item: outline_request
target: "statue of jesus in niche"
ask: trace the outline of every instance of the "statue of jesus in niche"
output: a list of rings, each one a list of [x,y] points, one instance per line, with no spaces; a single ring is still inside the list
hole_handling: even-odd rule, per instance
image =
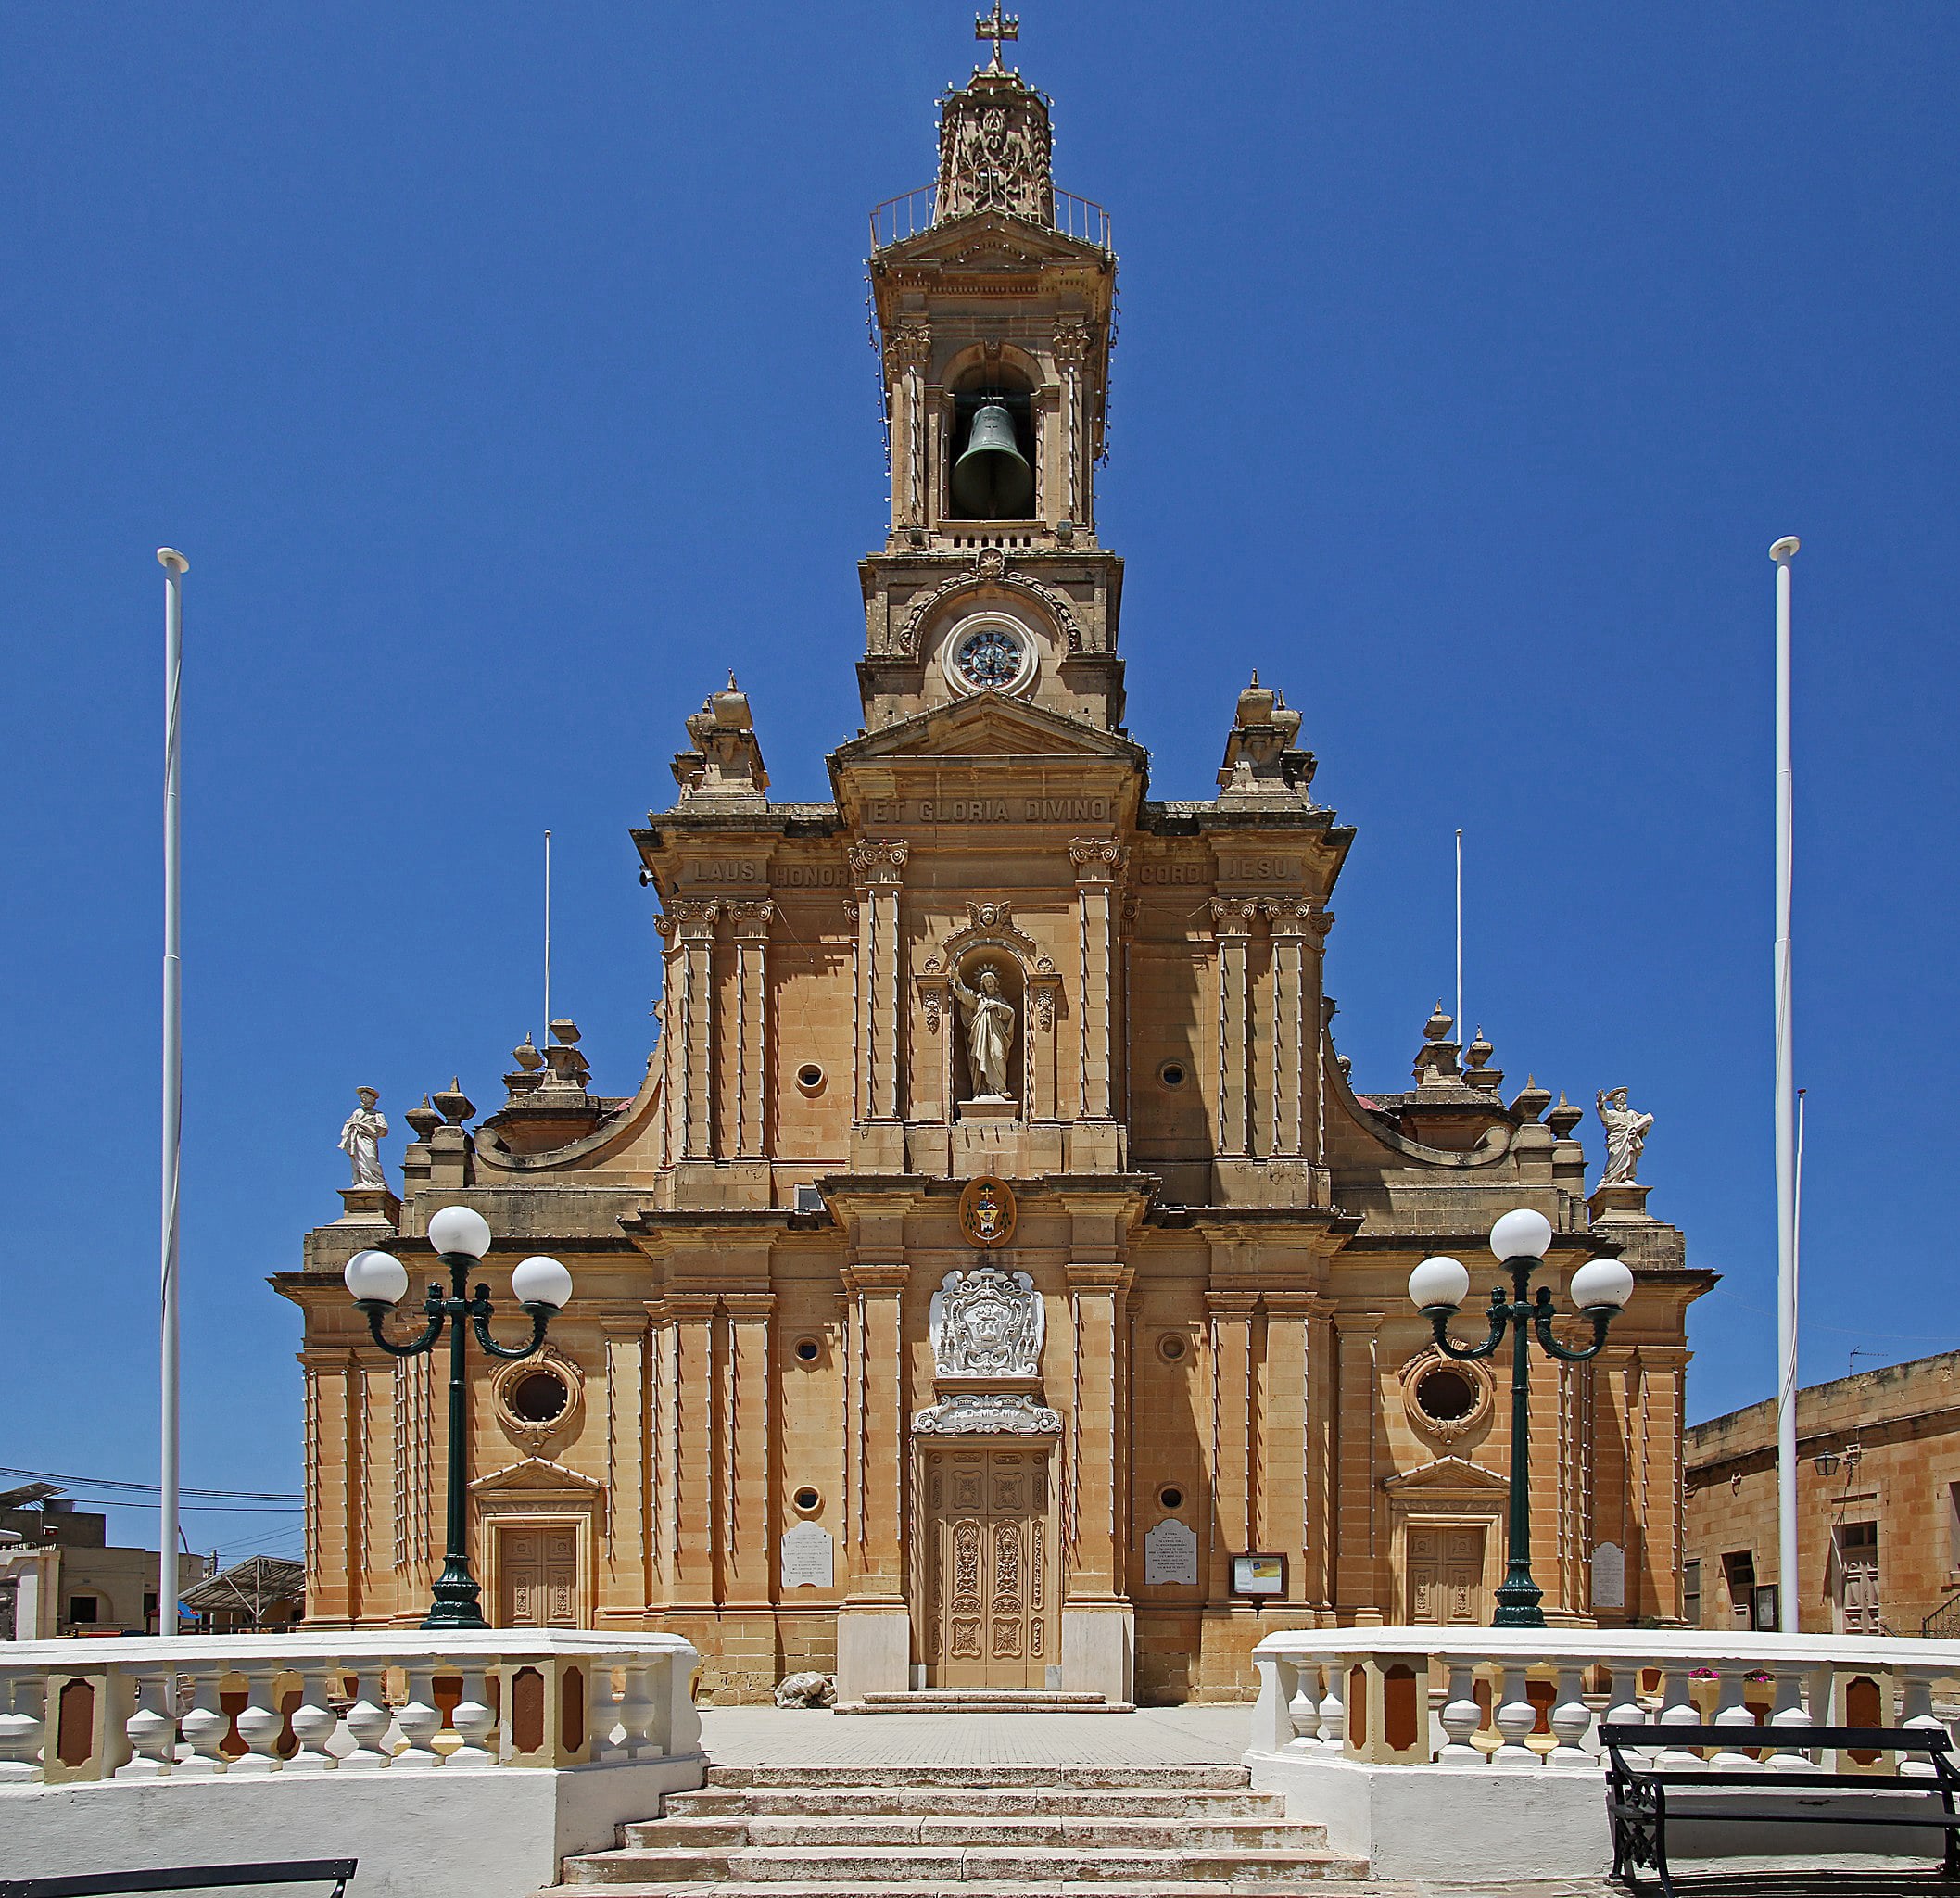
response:
[[[976,978],[976,987],[968,988],[955,973],[951,985],[964,1015],[970,1075],[979,1099],[1003,1101],[1013,1098],[1009,1089],[1009,1065],[1017,1012],[1003,993],[999,972],[993,964],[982,965]]]

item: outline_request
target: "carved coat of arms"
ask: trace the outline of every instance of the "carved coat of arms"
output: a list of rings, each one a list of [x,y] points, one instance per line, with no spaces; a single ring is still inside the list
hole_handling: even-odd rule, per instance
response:
[[[970,1180],[961,1193],[958,1213],[961,1232],[970,1244],[986,1249],[1005,1245],[1013,1234],[1018,1216],[1014,1195],[1005,1182],[989,1176]]]
[[[1043,1302],[1029,1274],[982,1265],[971,1271],[949,1272],[930,1303],[929,1328],[937,1373],[942,1377],[1036,1377],[1045,1324]]]

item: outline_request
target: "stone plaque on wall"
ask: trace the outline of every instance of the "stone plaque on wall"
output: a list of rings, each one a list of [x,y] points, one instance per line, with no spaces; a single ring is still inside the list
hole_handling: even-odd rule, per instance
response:
[[[1624,1610],[1625,1604],[1625,1554],[1617,1545],[1608,1542],[1598,1546],[1593,1552],[1591,1563],[1591,1604],[1594,1609]]]
[[[822,1525],[807,1521],[796,1524],[783,1534],[780,1544],[781,1583],[785,1588],[807,1586],[828,1588],[833,1585],[833,1537]]]
[[[1197,1537],[1192,1528],[1174,1518],[1165,1517],[1144,1535],[1144,1585],[1171,1584],[1195,1584],[1198,1583]]]

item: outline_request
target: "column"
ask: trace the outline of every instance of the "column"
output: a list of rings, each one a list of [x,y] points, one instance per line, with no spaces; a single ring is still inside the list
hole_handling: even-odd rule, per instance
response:
[[[1253,1550],[1252,1465],[1252,1324],[1258,1294],[1252,1292],[1208,1292],[1205,1296],[1209,1325],[1212,1391],[1213,1487],[1215,1498],[1207,1595],[1213,1605],[1231,1602],[1230,1556]]]
[[[728,1326],[721,1440],[724,1450],[723,1486],[727,1500],[727,1549],[724,1572],[725,1605],[767,1606],[771,1596],[770,1552],[771,1481],[770,1334],[775,1295],[763,1292],[725,1293],[720,1300]]]
[[[1117,881],[1128,854],[1116,840],[1074,839],[1069,847],[1077,884],[1080,928],[1079,1019],[1080,1026],[1079,1114],[1085,1120],[1106,1120],[1114,1118],[1116,990],[1114,917]]]
[[[1242,1157],[1250,1153],[1250,1103],[1248,992],[1249,930],[1260,905],[1256,899],[1217,898],[1209,903],[1217,951],[1217,1046],[1218,1085],[1216,1146],[1220,1157]]]
[[[929,416],[925,394],[925,377],[931,361],[931,332],[927,321],[902,322],[891,334],[886,347],[886,375],[891,397],[892,505],[894,524],[901,525],[924,525],[928,520],[927,501]]]
[[[1333,1303],[1322,1297],[1309,1296],[1304,1306],[1307,1449],[1304,1474],[1307,1544],[1303,1587],[1306,1599],[1320,1611],[1329,1610],[1335,1595],[1332,1559],[1340,1536],[1336,1477],[1340,1436]]]
[[[766,960],[767,933],[777,913],[773,900],[733,903],[728,907],[734,930],[737,957],[735,1039],[737,1074],[735,1108],[736,1151],[739,1158],[758,1158],[766,1155],[766,1082],[770,1023]]]
[[[1258,1547],[1287,1555],[1287,1601],[1309,1601],[1306,1551],[1309,1529],[1308,1489],[1310,1438],[1308,1428],[1308,1318],[1318,1302],[1310,1293],[1266,1291],[1262,1296],[1266,1330],[1258,1438],[1259,1482],[1256,1527]]]
[[[679,1539],[678,1469],[680,1420],[677,1394],[678,1332],[675,1318],[665,1299],[646,1304],[647,1409],[645,1440],[649,1487],[646,1562],[650,1605],[671,1603],[677,1594],[677,1552]]]
[[[673,1332],[673,1464],[666,1476],[674,1498],[673,1606],[682,1610],[712,1611],[717,1593],[718,1492],[714,1435],[714,1325],[716,1298],[710,1293],[670,1294],[664,1304]]]
[[[664,1090],[670,1103],[670,1160],[714,1158],[713,1106],[711,1063],[713,1015],[712,964],[714,930],[722,907],[718,902],[684,900],[672,903],[655,924],[675,946],[668,955],[663,1020],[668,1055]]]
[[[1626,1550],[1628,1581],[1627,1613],[1632,1616],[1672,1617],[1680,1614],[1679,1589],[1683,1503],[1681,1474],[1684,1376],[1688,1354],[1680,1348],[1642,1344],[1638,1348],[1642,1395],[1639,1417],[1641,1458],[1646,1478],[1637,1544]],[[1793,1601],[1781,1616],[1785,1626],[1792,1626],[1797,1604]],[[1786,1588],[1778,1575],[1779,1606]]]
[[[860,1120],[896,1121],[900,1114],[898,1044],[904,959],[900,938],[899,894],[908,847],[904,841],[868,841],[852,846],[850,858],[859,899],[859,1017]]]
[[[1071,1308],[1075,1371],[1070,1440],[1074,1529],[1068,1545],[1061,1623],[1063,1690],[1100,1692],[1112,1701],[1130,1701],[1133,1680],[1133,1613],[1127,1599],[1125,1560],[1129,1542],[1126,1400],[1126,1296],[1133,1271],[1119,1261],[1069,1261],[1065,1269]]]
[[[651,1596],[651,1543],[648,1517],[649,1487],[644,1425],[648,1398],[646,1365],[648,1338],[642,1306],[625,1305],[601,1310],[601,1322],[605,1377],[605,1468],[606,1505],[598,1591],[600,1626],[614,1620],[639,1626]]]
[[[353,1491],[360,1449],[350,1426],[354,1380],[359,1374],[351,1351],[332,1349],[303,1349],[300,1356],[304,1384],[304,1497],[308,1602],[310,1620],[331,1624],[351,1622],[359,1559],[359,1511]]]
[[[1092,324],[1064,323],[1056,325],[1054,341],[1054,355],[1061,383],[1060,421],[1066,485],[1058,514],[1081,528],[1093,525],[1088,471],[1088,439],[1084,398],[1085,368],[1095,337]]]
[[[897,1246],[879,1246],[877,1258],[861,1256],[844,1271],[845,1288],[852,1298],[852,1421],[854,1430],[845,1549],[848,1589],[838,1616],[838,1692],[841,1700],[855,1700],[869,1692],[904,1691],[909,1686],[910,1613],[904,1588],[904,1537],[908,1438],[907,1395],[903,1355],[902,1300],[909,1272]]]

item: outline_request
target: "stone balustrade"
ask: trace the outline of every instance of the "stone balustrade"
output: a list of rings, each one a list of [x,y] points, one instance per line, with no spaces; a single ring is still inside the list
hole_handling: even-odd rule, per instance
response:
[[[1667,1726],[1707,1722],[1738,1727],[1737,1744],[1712,1756],[1714,1766],[1767,1764],[1779,1771],[1891,1771],[1890,1763],[1848,1754],[1825,1762],[1802,1744],[1802,1728],[1811,1725],[1943,1724],[1933,1712],[1933,1693],[1960,1681],[1960,1642],[1851,1636],[1760,1634],[1739,1631],[1382,1627],[1292,1630],[1269,1635],[1254,1651],[1260,1684],[1249,1752],[1260,1755],[1323,1755],[1385,1765],[1447,1765],[1464,1769],[1600,1772],[1597,1730],[1602,1721],[1650,1725],[1656,1733],[1643,1758],[1660,1765],[1703,1765],[1703,1755],[1668,1748]]]
[[[596,1768],[690,1759],[701,1748],[690,1685],[700,1656],[687,1640],[662,1633],[614,1637],[571,1630],[500,1629],[441,1632],[398,1629],[26,1642],[0,1646],[0,1787],[356,1774],[480,1773],[519,1768]]]

